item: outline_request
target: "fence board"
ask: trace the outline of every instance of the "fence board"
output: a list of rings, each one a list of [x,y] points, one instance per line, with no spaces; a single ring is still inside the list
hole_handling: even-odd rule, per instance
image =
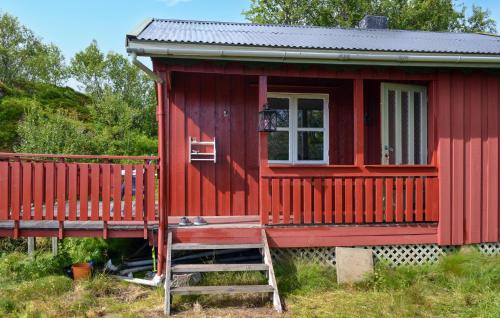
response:
[[[69,210],[69,220],[73,221],[77,220],[77,196],[78,174],[78,166],[74,163],[70,163],[68,166],[68,188]]]
[[[12,210],[12,219],[17,221],[20,220],[21,202],[21,166],[19,162],[12,162],[11,165],[11,196],[10,198]]]
[[[345,181],[344,187],[345,187],[344,191],[345,195],[345,223],[349,224],[353,223],[353,182],[351,178],[346,178]]]
[[[355,181],[355,223],[361,224],[364,220],[363,219],[363,179],[361,178],[356,178]]]
[[[383,180],[382,178],[377,178],[375,181],[375,195],[376,205],[375,218],[375,222],[379,223],[384,221],[384,214],[383,197],[384,193]]]
[[[385,186],[386,194],[385,199],[386,197],[385,217],[385,221],[388,222],[394,222],[393,205],[394,187],[394,183],[392,178],[387,178],[385,181]]]
[[[66,217],[66,163],[57,163],[56,165],[57,185],[56,190],[57,188],[57,220],[64,221]]]
[[[425,217],[426,221],[439,221],[438,212],[438,195],[437,197],[438,186],[437,179],[427,178],[425,182],[426,200],[426,205]]]
[[[424,203],[423,197],[424,193],[423,186],[423,182],[422,178],[417,178],[415,181],[415,221],[420,222],[424,220],[423,215],[423,201]]]
[[[405,215],[405,221],[408,222],[413,222],[414,218],[413,203],[414,199],[414,195],[413,191],[414,187],[414,183],[412,178],[407,178],[406,181],[406,187],[405,192],[406,196]]]
[[[373,223],[374,220],[373,215],[373,179],[368,177],[365,181],[365,219],[366,223]]]
[[[283,194],[282,192],[283,200],[283,223],[286,224],[290,224],[291,203],[290,186],[290,179],[286,178],[287,179],[283,179],[282,184]]]
[[[39,162],[35,162],[33,165],[34,175],[33,186],[34,220],[43,220],[43,186],[38,186],[43,184],[44,174],[44,170],[43,163]]]
[[[343,183],[341,178],[336,178],[334,184],[335,182],[334,192],[335,190],[335,224],[339,224],[343,222]]]
[[[293,223],[296,224],[301,224],[302,220],[302,202],[301,183],[301,179],[297,178],[293,179]]]
[[[146,171],[147,181],[147,187],[146,191],[147,199],[146,197],[147,207],[146,205],[147,213],[147,220],[150,221],[154,221],[156,218],[155,212],[156,208],[155,203],[155,178],[156,166],[154,165],[147,165]]]
[[[280,180],[276,178],[272,180],[271,185],[271,198],[272,204],[271,208],[272,218],[272,224],[276,224],[280,223]]]
[[[22,192],[23,212],[22,210],[23,216],[23,220],[31,220],[31,211],[32,189],[32,166],[30,162],[25,162],[21,164],[22,170],[22,183],[23,181],[22,187],[23,191]]]
[[[54,210],[55,188],[55,164],[51,162],[44,164],[45,174],[45,220],[54,220]]]
[[[311,179],[309,178],[305,178],[307,179],[304,179],[303,187],[304,195],[303,193],[304,199],[304,223],[307,224],[311,224],[312,222],[312,186]]]
[[[113,164],[115,165],[112,165],[113,191],[113,220],[117,221],[121,220],[122,216],[121,205],[121,190],[122,182],[121,169],[121,165],[117,164]]]
[[[9,187],[9,162],[0,162],[0,220],[9,220],[9,192],[10,194]]]
[[[124,180],[124,219],[128,221],[132,220],[132,185],[133,173],[132,166],[130,165],[125,165],[124,168],[125,173]]]
[[[100,195],[100,167],[98,163],[90,164],[91,170],[91,220],[95,221],[99,220],[99,216],[100,202],[99,203]]]
[[[323,206],[322,205],[322,179],[320,178],[315,178],[314,181],[314,203],[313,201],[314,209],[314,223],[316,224],[320,224],[323,222],[322,213]]]
[[[432,207],[431,209],[432,203],[432,197],[430,181],[431,180],[427,179],[425,181],[425,208],[424,213],[425,221],[431,221],[432,219]]]
[[[404,218],[404,201],[403,203],[404,197],[404,182],[403,178],[396,178],[396,222],[403,222]]]
[[[80,175],[80,212],[79,219],[82,220],[88,220],[88,202],[89,180],[89,171],[88,164],[81,164],[79,165]]]
[[[331,178],[327,178],[324,182],[325,182],[324,197],[324,213],[325,223],[330,224],[333,222],[333,181]]]
[[[111,189],[111,164],[101,164],[102,178],[102,221],[110,221]]]
[[[269,186],[269,179],[265,178],[261,180],[260,188],[261,204],[261,224],[269,224],[270,201]]]
[[[143,177],[144,169],[144,165],[135,165],[136,177],[136,191],[135,196],[136,194],[135,200],[136,204],[135,207],[135,211],[134,220],[138,221],[141,220],[141,221],[145,219],[144,216],[144,181]]]

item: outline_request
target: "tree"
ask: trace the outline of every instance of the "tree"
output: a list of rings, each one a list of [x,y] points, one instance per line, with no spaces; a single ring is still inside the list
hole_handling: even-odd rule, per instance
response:
[[[135,122],[140,114],[139,110],[128,105],[121,97],[105,91],[103,96],[99,101],[88,104],[89,117],[84,121],[67,110],[61,109],[46,108],[34,100],[25,99],[29,103],[22,121],[18,126],[19,143],[14,149],[18,152],[41,153],[78,154],[148,155],[157,153],[157,141],[153,138],[149,138],[135,127]]]
[[[0,80],[7,84],[11,84],[16,81],[22,80],[27,81],[36,81],[54,84],[62,84],[67,78],[66,69],[64,63],[64,58],[59,48],[52,44],[46,44],[29,29],[19,23],[18,19],[8,14],[2,14],[0,18]]]
[[[89,105],[90,109],[91,120],[94,132],[94,142],[99,153],[113,154],[118,155],[135,155],[152,154],[157,152],[157,145],[156,140],[148,138],[137,129],[135,124],[141,112],[136,108],[129,106],[120,96],[108,91],[104,93],[103,98],[91,105]]]
[[[250,8],[242,13],[252,22],[264,24],[269,23],[325,26],[344,27],[356,27],[361,19],[366,15],[383,15],[388,17],[389,27],[394,29],[438,31],[489,32],[496,32],[496,23],[491,17],[491,12],[478,6],[473,6],[471,16],[466,16],[466,8],[452,0],[310,0],[252,0]]]
[[[100,102],[106,94],[112,94],[119,97],[128,105],[133,108],[137,109],[140,113],[135,119],[134,126],[147,135],[152,137],[156,135],[156,128],[155,111],[156,103],[154,86],[152,81],[139,69],[132,64],[122,55],[111,52],[105,55],[99,48],[95,39],[89,46],[82,51],[77,53],[71,61],[70,70],[71,75],[81,84],[80,88],[93,97],[96,102]]]
[[[86,126],[81,122],[77,120],[69,113],[63,110],[59,110],[54,113],[49,113],[40,106],[35,104],[28,108],[23,120],[18,126],[18,131],[20,142],[15,148],[15,152],[67,154],[95,153],[95,148],[92,142],[92,134]]]
[[[467,18],[467,22],[462,22],[465,26],[465,32],[483,32],[496,33],[496,24],[495,20],[491,18],[491,10],[483,10],[480,6],[472,5],[472,15]]]
[[[69,70],[70,74],[81,84],[79,88],[86,92],[88,94],[94,97],[102,97],[105,87],[105,56],[99,49],[95,40],[91,42],[91,44],[82,51],[78,52],[71,60],[71,64]]]

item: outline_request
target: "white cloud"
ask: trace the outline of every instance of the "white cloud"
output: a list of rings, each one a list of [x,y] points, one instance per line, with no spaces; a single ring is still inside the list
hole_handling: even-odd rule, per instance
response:
[[[184,3],[192,1],[190,0],[159,0],[159,1],[164,3],[169,7],[175,6],[181,3]]]

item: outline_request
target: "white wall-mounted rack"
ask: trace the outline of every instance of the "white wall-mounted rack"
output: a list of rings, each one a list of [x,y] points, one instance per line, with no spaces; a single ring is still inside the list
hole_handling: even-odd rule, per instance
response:
[[[189,162],[198,161],[204,161],[216,163],[216,143],[215,138],[211,141],[197,141],[196,138],[189,137]],[[211,147],[212,152],[209,151]],[[207,153],[207,148],[209,148]]]

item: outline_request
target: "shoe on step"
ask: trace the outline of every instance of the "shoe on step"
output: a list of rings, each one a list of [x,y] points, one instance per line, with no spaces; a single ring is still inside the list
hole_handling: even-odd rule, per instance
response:
[[[199,216],[197,216],[194,220],[194,225],[198,225],[196,226],[202,225],[206,225],[207,223],[207,221],[201,217]]]
[[[192,224],[190,220],[187,217],[183,216],[185,217],[181,217],[179,222],[178,225],[181,226],[188,226]]]

